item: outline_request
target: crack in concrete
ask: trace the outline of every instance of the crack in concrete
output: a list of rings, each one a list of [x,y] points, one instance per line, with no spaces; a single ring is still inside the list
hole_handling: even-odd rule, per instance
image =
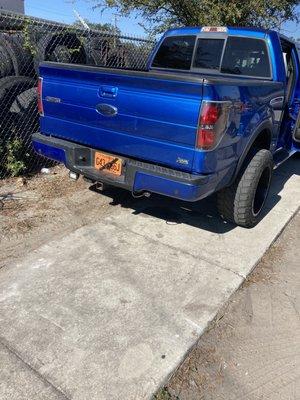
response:
[[[295,301],[295,300],[292,296],[285,292],[282,293],[286,296],[295,312],[295,313],[297,316],[300,321],[300,313],[296,306]]]
[[[21,363],[25,365],[25,367],[34,373],[46,386],[50,387],[53,391],[59,395],[61,399],[67,400],[71,400],[72,398],[57,387],[49,380],[43,375],[33,366],[28,363],[19,353],[16,349],[14,349],[4,337],[0,337],[0,343],[7,351],[15,356]]]

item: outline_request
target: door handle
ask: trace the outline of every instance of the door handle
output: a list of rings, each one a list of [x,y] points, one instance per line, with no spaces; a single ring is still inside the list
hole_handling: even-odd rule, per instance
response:
[[[270,102],[270,106],[275,110],[281,110],[283,108],[284,104],[284,97],[282,96],[278,96],[280,97],[273,98]]]
[[[118,87],[108,86],[102,86],[99,91],[99,93],[100,97],[109,98],[116,98],[118,93]]]

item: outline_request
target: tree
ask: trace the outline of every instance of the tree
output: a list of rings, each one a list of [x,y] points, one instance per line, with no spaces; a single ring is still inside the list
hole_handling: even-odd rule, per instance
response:
[[[300,3],[300,0],[190,0],[101,0],[93,0],[95,3],[95,8],[99,8],[103,10],[106,8],[116,8],[122,15],[127,15],[134,12],[140,15],[145,22],[145,27],[152,32],[159,33],[171,27],[177,26],[196,26],[215,25],[238,26],[257,26],[267,28],[275,28],[279,29],[285,21],[299,21],[299,15],[296,8]]]

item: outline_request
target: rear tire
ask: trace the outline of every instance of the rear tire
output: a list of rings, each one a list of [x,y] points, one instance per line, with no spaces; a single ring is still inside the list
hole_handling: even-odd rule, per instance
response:
[[[240,226],[248,228],[254,227],[258,223],[263,208],[268,195],[273,172],[273,158],[270,151],[263,149],[258,151],[243,169],[231,186],[224,189],[219,192],[217,198],[218,210],[222,217],[226,220],[234,223]]]

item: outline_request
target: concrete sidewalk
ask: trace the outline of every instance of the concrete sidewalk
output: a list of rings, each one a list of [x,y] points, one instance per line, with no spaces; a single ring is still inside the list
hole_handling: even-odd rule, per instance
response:
[[[255,229],[249,230],[234,227],[221,221],[212,208],[212,199],[191,206],[159,197],[141,202],[133,202],[125,207],[112,207],[112,213],[91,225],[83,227],[60,240],[54,241],[29,254],[22,262],[0,269],[0,333],[2,348],[0,352],[0,398],[4,400],[27,399],[104,399],[148,399],[180,363],[216,314],[253,268],[299,207],[300,197],[300,159],[293,159],[277,171],[265,217]],[[8,379],[7,370],[12,371]]]

